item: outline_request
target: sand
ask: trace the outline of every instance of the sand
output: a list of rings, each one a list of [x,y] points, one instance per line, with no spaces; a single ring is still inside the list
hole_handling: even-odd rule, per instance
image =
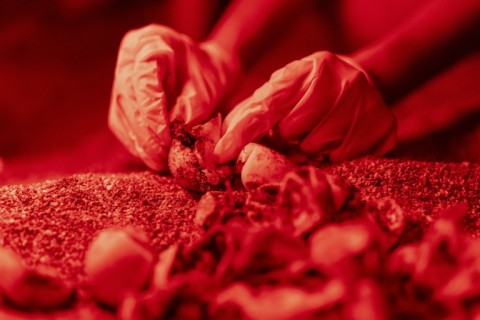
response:
[[[43,265],[56,268],[66,279],[77,281],[82,279],[83,260],[85,251],[92,238],[101,230],[108,228],[118,228],[131,225],[145,229],[155,250],[159,251],[175,242],[190,242],[197,234],[197,230],[191,222],[195,211],[195,196],[185,191],[174,183],[171,178],[161,177],[150,172],[127,174],[80,174],[56,180],[48,180],[38,184],[4,186],[0,188],[0,215],[1,245],[12,248],[22,256],[28,264],[34,266]]]
[[[97,173],[78,174],[55,180],[46,180],[40,183],[30,184],[7,185],[0,187],[0,244],[13,249],[31,266],[47,266],[56,269],[64,279],[80,284],[84,281],[83,258],[89,243],[100,230],[134,225],[146,231],[155,250],[159,252],[172,243],[188,243],[197,238],[200,232],[193,224],[196,203],[200,195],[190,193],[177,186],[170,177],[163,177],[147,171],[146,172],[107,174]],[[426,221],[433,221],[438,211],[460,202],[467,203],[470,211],[467,220],[466,229],[474,236],[478,236],[478,217],[480,213],[480,165],[469,163],[447,163],[419,162],[403,160],[366,158],[322,168],[327,172],[339,174],[356,187],[365,201],[385,197],[392,197],[407,211],[415,212],[424,217]],[[78,312],[87,312],[90,318],[104,318],[105,314],[93,305],[80,299],[80,304],[70,313],[63,313],[61,317],[78,317]]]
[[[467,162],[457,163],[424,162],[393,159],[383,159],[365,158],[325,168],[325,171],[338,174],[357,187],[364,200],[372,200],[384,197],[392,197],[404,210],[414,212],[431,221],[439,212],[460,202],[466,203],[470,209],[467,222],[465,226],[472,236],[480,235],[478,220],[480,213],[480,165]]]

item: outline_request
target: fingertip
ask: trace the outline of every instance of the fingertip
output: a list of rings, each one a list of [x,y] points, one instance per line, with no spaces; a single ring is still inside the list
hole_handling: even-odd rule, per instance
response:
[[[220,140],[216,145],[214,149],[213,155],[213,159],[215,163],[222,164],[223,162],[223,149],[222,140]]]
[[[222,164],[223,163],[222,160],[221,155],[219,154],[214,151],[213,156],[213,161],[218,164]]]
[[[234,151],[234,147],[229,139],[228,135],[226,135],[218,141],[217,145],[215,147],[213,155],[214,161],[219,164],[223,164],[235,158],[236,155]]]

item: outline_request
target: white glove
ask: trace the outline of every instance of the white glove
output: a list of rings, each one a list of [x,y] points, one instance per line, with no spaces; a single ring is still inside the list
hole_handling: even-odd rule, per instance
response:
[[[170,142],[170,121],[178,119],[192,125],[208,120],[213,114],[218,103],[235,77],[239,69],[237,60],[212,43],[197,44],[187,36],[161,25],[150,25],[143,28],[131,31],[125,35],[121,43],[117,62],[109,115],[109,127],[131,153],[141,158],[153,170],[160,171],[166,168],[167,153]]]
[[[234,159],[243,147],[250,142],[257,141],[269,132],[275,131],[282,140],[298,145],[299,149],[308,154],[328,156],[332,161],[339,161],[358,157],[366,154],[383,155],[396,144],[396,122],[392,113],[385,105],[378,91],[365,72],[356,63],[345,57],[338,56],[328,52],[318,52],[299,60],[295,61],[272,74],[271,78],[251,96],[236,106],[226,118],[223,127],[223,136],[217,144],[214,153],[218,162],[223,163]]]

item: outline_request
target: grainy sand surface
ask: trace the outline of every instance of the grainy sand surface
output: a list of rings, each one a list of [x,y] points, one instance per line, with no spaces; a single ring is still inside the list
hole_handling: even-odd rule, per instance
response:
[[[21,255],[29,265],[54,267],[65,279],[78,283],[82,288],[84,278],[83,269],[84,254],[91,240],[100,230],[133,225],[144,229],[150,237],[152,245],[157,252],[175,242],[189,243],[200,233],[192,221],[195,211],[195,206],[199,196],[188,192],[176,185],[171,178],[146,172],[108,174],[96,173],[78,174],[54,180],[46,180],[40,183],[0,186],[0,244],[13,249]],[[339,174],[352,183],[360,192],[364,201],[388,196],[394,199],[405,209],[419,214],[433,221],[437,212],[459,202],[466,202],[470,209],[467,228],[471,234],[478,235],[478,217],[480,213],[480,165],[467,163],[442,163],[367,158],[323,168],[326,172]],[[99,309],[86,298],[82,298],[74,310],[58,312],[48,316],[62,318],[104,318],[109,314]],[[12,311],[4,315],[23,318],[26,314],[17,314]]]

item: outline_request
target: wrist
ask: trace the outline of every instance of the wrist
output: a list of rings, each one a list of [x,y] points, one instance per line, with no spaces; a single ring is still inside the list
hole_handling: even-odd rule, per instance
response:
[[[371,70],[369,62],[362,59],[362,56],[356,55],[351,55],[347,56],[343,55],[338,55],[339,58],[353,67],[364,75],[371,87],[375,89],[383,99],[385,102],[385,97],[381,87],[381,83],[377,77],[377,74]]]
[[[370,76],[387,102],[392,103],[402,97],[405,93],[409,83],[413,79],[408,79],[408,74],[414,72],[415,66],[413,62],[415,54],[410,47],[409,42],[398,36],[393,36],[379,42],[361,49],[353,54],[352,57]]]
[[[375,85],[375,82],[365,68],[362,66],[361,61],[360,61],[356,59],[352,56],[344,55],[337,55],[340,59],[352,66],[359,71],[364,74],[370,84]]]

